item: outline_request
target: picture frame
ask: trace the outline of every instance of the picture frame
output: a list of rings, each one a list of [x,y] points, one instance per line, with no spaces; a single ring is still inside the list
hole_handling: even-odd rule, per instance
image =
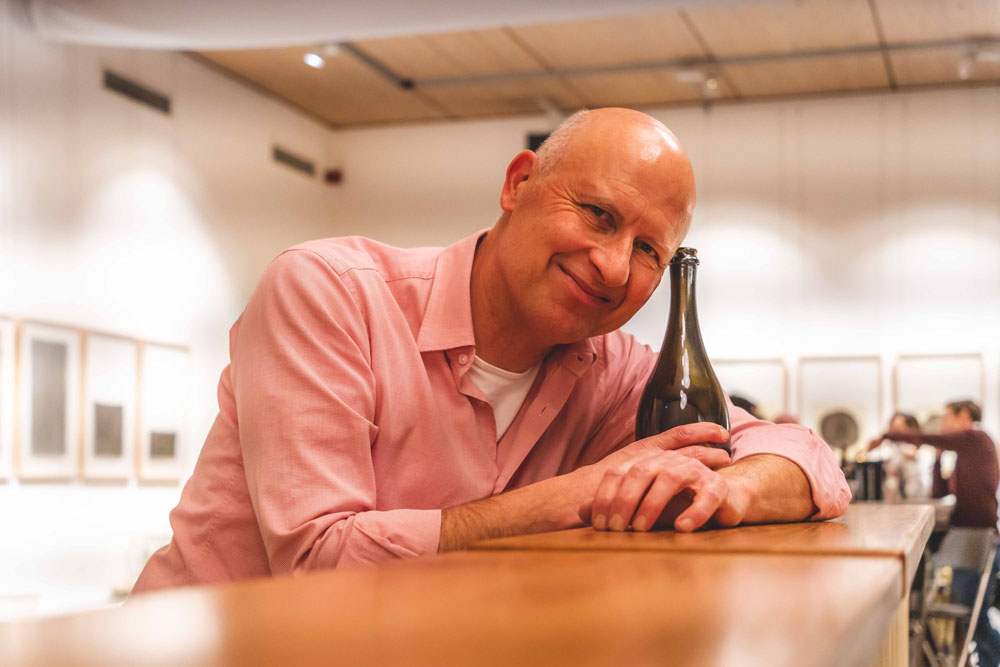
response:
[[[175,483],[180,481],[186,456],[189,412],[190,356],[187,348],[151,343],[140,343],[139,445],[137,459],[137,474],[140,482],[161,483]]]
[[[80,405],[81,383],[80,364],[81,332],[78,330],[40,323],[27,322],[22,325],[18,350],[18,416],[20,423],[17,453],[17,474],[19,479],[30,481],[67,481],[78,476],[80,464]]]
[[[822,435],[821,425],[832,424],[838,427],[838,431],[852,434],[849,442],[842,442],[830,445],[845,451],[855,450],[884,430],[882,390],[882,358],[876,355],[803,357],[798,362],[798,406],[800,423]]]
[[[740,395],[754,403],[763,418],[772,420],[777,416],[789,411],[789,390],[788,369],[783,359],[724,359],[712,360],[712,365],[724,390],[731,395]]]
[[[9,480],[13,474],[15,432],[16,358],[17,329],[15,320],[0,317],[0,480]]]
[[[82,470],[84,479],[91,481],[126,481],[135,473],[136,427],[138,380],[138,345],[136,341],[111,335],[88,333],[84,341],[84,377]]]
[[[922,425],[931,426],[939,419],[947,403],[956,400],[973,400],[982,407],[985,396],[986,375],[984,359],[982,353],[952,353],[948,354],[907,354],[898,356],[893,371],[893,409],[914,415]]]

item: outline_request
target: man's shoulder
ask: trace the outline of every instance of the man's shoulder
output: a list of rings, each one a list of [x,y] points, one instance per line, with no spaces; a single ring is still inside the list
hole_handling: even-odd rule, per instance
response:
[[[655,354],[648,345],[641,342],[633,335],[621,329],[619,329],[597,336],[591,337],[589,341],[595,353],[595,364],[600,371],[613,370],[623,370],[625,366],[636,365],[641,367],[650,366],[655,363]]]
[[[309,241],[287,248],[282,255],[304,253],[318,256],[336,272],[341,275],[353,271],[375,271],[386,281],[409,277],[429,277],[433,275],[436,260],[442,249],[437,247],[399,248],[363,236],[348,236],[344,237],[333,237]]]
[[[992,438],[984,431],[977,428],[967,430],[966,433],[967,437],[974,440],[991,449],[995,449],[995,444]]]

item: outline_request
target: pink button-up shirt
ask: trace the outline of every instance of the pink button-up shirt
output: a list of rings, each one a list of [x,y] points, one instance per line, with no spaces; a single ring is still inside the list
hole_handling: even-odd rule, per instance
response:
[[[136,585],[135,591],[353,565],[437,552],[442,509],[536,482],[596,461],[633,440],[636,405],[657,355],[620,330],[555,349],[548,355],[516,418],[498,443],[492,407],[466,374],[476,352],[470,305],[470,275],[479,233],[444,249],[396,249],[365,238],[335,238],[306,243],[283,252],[268,267],[245,310],[230,332],[230,365],[223,371],[218,390],[219,412],[177,507],[171,513],[173,540],[150,559]],[[810,480],[817,519],[841,515],[851,497],[843,477],[827,445],[806,428],[757,421],[730,405],[733,460],[760,453],[775,453],[796,462]]]

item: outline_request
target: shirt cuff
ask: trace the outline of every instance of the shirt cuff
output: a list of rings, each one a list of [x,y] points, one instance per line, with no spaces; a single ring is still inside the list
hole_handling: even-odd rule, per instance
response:
[[[813,520],[836,518],[843,514],[851,500],[851,494],[845,478],[827,444],[809,429],[798,425],[780,425],[769,424],[755,426],[733,438],[733,462],[758,454],[778,455],[793,462],[803,471],[810,485],[813,502],[817,510],[809,518]]]

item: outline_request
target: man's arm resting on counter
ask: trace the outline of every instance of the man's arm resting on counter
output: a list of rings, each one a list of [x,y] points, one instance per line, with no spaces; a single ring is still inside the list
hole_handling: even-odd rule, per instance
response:
[[[461,549],[476,541],[493,538],[568,529],[584,525],[575,509],[581,504],[580,481],[571,473],[546,480],[489,498],[442,510],[439,546],[439,552]]]
[[[502,494],[442,511],[439,552],[461,549],[476,541],[500,537],[568,529],[584,525],[578,511],[593,500],[594,490],[605,472],[592,466]],[[807,519],[815,510],[807,477],[796,464],[780,456],[763,454],[750,456],[717,471],[729,488],[728,497],[721,500],[714,520],[727,527],[743,523],[788,522]]]

